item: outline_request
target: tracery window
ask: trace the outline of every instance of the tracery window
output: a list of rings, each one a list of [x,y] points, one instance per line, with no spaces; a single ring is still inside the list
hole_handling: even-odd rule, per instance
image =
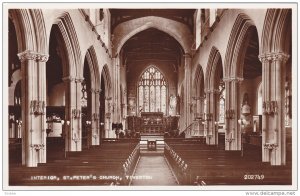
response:
[[[219,123],[223,124],[224,122],[225,124],[225,83],[222,81],[221,80],[219,87],[220,94],[219,105]]]
[[[167,101],[167,83],[164,77],[160,71],[154,67],[152,66],[145,71],[140,78],[138,85],[138,89],[139,111],[142,112],[162,112],[166,115]]]

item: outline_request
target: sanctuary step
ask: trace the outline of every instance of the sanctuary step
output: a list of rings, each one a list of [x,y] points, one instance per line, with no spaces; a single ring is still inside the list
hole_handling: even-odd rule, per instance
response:
[[[164,136],[162,135],[152,135],[146,134],[148,135],[141,135],[140,146],[140,151],[141,155],[152,155],[156,156],[159,155],[163,155],[164,153]]]

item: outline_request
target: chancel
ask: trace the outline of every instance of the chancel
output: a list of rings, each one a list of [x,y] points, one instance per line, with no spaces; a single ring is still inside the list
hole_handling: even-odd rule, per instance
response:
[[[7,23],[8,33],[8,65],[8,109],[7,118],[8,126],[6,139],[9,143],[7,151],[8,175],[6,179],[8,186],[119,186],[173,186],[264,185],[292,185],[292,160],[297,158],[292,156],[292,109],[295,103],[292,99],[292,43],[295,38],[292,34],[292,18],[295,10],[287,3],[284,8],[234,9],[204,8],[200,3],[189,9],[157,9],[104,8],[100,6],[86,9],[8,9]]]

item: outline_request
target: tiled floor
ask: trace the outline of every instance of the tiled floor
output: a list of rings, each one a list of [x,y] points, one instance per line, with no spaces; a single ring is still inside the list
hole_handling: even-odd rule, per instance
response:
[[[140,160],[137,166],[136,171],[133,177],[134,178],[132,181],[131,185],[140,185],[145,186],[149,185],[151,186],[155,185],[160,186],[177,185],[177,184],[167,163],[164,157],[162,156],[141,156]]]

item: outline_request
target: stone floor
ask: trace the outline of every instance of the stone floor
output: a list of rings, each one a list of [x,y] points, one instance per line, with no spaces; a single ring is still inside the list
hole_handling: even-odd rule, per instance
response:
[[[177,183],[172,173],[172,172],[165,159],[164,156],[141,156],[135,172],[133,176],[133,179],[131,185],[136,186],[134,185],[145,186],[154,186],[152,185],[158,186],[162,186],[177,185]]]

